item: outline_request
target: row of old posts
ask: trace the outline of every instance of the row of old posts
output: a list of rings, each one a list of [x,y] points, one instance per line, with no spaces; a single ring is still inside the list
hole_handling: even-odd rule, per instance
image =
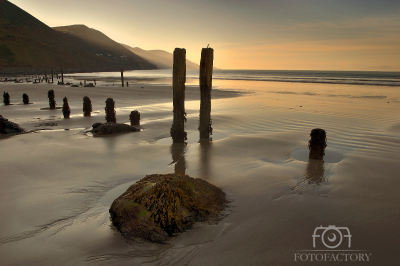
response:
[[[185,102],[186,65],[186,50],[182,48],[175,48],[173,56],[173,121],[170,133],[174,143],[184,143],[187,139],[187,133],[185,130],[186,115],[184,102]],[[212,133],[211,118],[211,95],[212,83],[213,61],[213,49],[208,47],[202,49],[200,65],[200,119],[199,124],[200,138],[209,139]]]

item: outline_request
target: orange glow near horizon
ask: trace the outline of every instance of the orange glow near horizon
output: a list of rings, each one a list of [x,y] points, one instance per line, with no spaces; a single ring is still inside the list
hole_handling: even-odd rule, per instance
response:
[[[289,0],[285,3],[272,0],[252,0],[245,3],[238,1],[206,0],[202,1],[188,0],[165,1],[159,0],[117,0],[113,1],[97,0],[95,6],[93,1],[9,0],[51,27],[81,24],[100,31],[117,42],[147,50],[159,49],[172,53],[175,47],[186,48],[188,60],[199,65],[201,49],[209,44],[215,51],[214,66],[223,69],[316,70],[361,70],[400,71],[400,2],[396,1],[336,1],[301,1]]]

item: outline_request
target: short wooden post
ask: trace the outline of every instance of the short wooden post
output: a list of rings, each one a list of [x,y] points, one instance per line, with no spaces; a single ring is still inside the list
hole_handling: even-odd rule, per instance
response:
[[[49,105],[50,109],[56,109],[56,107],[55,94],[53,89],[52,89],[48,91]]]
[[[132,110],[129,117],[131,122],[131,126],[135,126],[140,125],[140,112],[136,110],[133,111]]]
[[[91,116],[92,108],[92,106],[90,98],[86,96],[84,96],[83,99],[83,113],[85,117],[87,117]]]
[[[186,118],[185,107],[184,108],[185,94],[186,70],[186,49],[176,48],[173,54],[173,123],[170,132],[174,143],[183,143],[187,138],[187,134],[184,130]]]
[[[4,105],[10,105],[10,96],[8,92],[3,92],[3,101]]]
[[[311,131],[310,136],[311,138],[308,144],[309,150],[309,158],[312,159],[317,159],[321,160],[325,154],[325,149],[327,145],[326,142],[326,134],[325,130],[318,128],[316,128]]]
[[[122,87],[124,87],[124,81],[123,72],[123,68],[121,68],[121,77]]]
[[[29,96],[25,93],[24,92],[22,97],[23,99],[23,103],[25,104],[29,104]]]
[[[64,97],[63,100],[63,106],[62,110],[64,118],[70,118],[70,115],[71,111],[69,106],[67,97]]]
[[[44,70],[45,78],[47,84],[48,82],[48,80],[46,70]]]
[[[106,115],[106,122],[109,123],[116,123],[116,119],[115,104],[114,100],[112,98],[108,98],[106,101],[106,105],[105,109]]]
[[[209,138],[212,133],[211,116],[211,95],[212,83],[213,61],[213,48],[203,48],[201,53],[200,70],[200,74],[199,78],[201,99],[200,104],[200,120],[199,124],[200,138]]]

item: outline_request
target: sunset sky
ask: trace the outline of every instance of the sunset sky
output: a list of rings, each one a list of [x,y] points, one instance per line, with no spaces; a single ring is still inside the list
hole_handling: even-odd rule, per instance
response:
[[[51,27],[82,24],[100,31],[118,42],[147,50],[162,49],[172,53],[175,47],[186,48],[188,59],[196,63],[200,60],[201,49],[209,44],[214,50],[214,66],[225,69],[318,70],[369,70],[400,71],[400,1],[376,0],[254,0],[240,1],[230,0],[72,0],[9,0]]]

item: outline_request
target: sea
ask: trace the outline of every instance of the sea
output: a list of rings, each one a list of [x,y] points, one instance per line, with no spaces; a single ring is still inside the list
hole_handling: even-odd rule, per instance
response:
[[[353,85],[390,86],[395,87],[400,86],[400,72],[361,71],[315,71],[293,70],[229,70],[215,69],[213,72],[213,80],[226,80],[257,81],[285,82],[298,83],[342,84]],[[124,72],[124,81],[140,83],[165,84],[171,84],[172,76],[172,69],[162,69],[160,70],[133,70]],[[120,82],[121,72],[97,72],[95,73],[85,73],[69,74],[73,79],[80,80],[95,80],[110,83]],[[198,84],[199,74],[199,70],[188,70],[186,74],[187,85]]]

